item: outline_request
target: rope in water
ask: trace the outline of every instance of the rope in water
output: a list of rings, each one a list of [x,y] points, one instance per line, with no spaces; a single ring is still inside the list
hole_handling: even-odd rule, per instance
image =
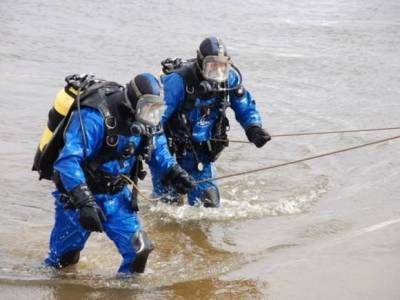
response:
[[[383,143],[400,138],[400,135],[391,137],[370,142],[350,147],[328,152],[296,160],[278,164],[246,171],[229,174],[217,177],[210,178],[197,181],[196,180],[196,184],[233,177],[238,176],[264,171],[272,169],[286,166],[311,160],[336,154],[341,153],[374,145]],[[122,175],[127,182],[132,185],[135,190],[146,200],[149,201],[159,200],[163,197],[151,198],[147,197],[129,177],[125,175]]]
[[[400,127],[388,127],[384,128],[376,128],[360,129],[348,130],[326,131],[316,132],[300,133],[302,132],[297,133],[279,134],[271,135],[272,138],[287,137],[301,136],[322,135],[332,134],[345,133],[367,132],[381,131],[398,130],[400,129]],[[229,143],[230,142],[235,143],[245,143],[247,144],[252,142],[240,140],[235,140],[229,139]],[[220,142],[228,141],[228,140],[220,139],[213,139],[211,140],[218,141],[222,141]]]
[[[162,197],[151,198],[146,196],[139,188],[135,182],[130,178],[126,175],[122,175],[123,178],[137,191],[139,195],[145,199],[147,201],[154,201],[162,199]]]
[[[258,172],[272,169],[294,164],[319,158],[324,157],[357,149],[373,145],[382,143],[400,138],[400,135],[391,137],[374,141],[372,142],[361,144],[356,146],[350,147],[321,154],[308,157],[301,159],[288,162],[260,168],[247,171],[239,172],[221,176],[202,180],[195,182],[198,183],[206,182],[210,181],[222,179],[248,174],[254,173]]]

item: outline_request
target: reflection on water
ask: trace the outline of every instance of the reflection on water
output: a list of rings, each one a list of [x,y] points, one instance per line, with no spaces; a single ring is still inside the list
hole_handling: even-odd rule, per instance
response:
[[[176,222],[159,220],[152,223],[148,227],[148,231],[156,247],[150,257],[145,274],[124,278],[116,278],[110,268],[116,265],[114,260],[109,258],[109,248],[105,251],[96,251],[90,248],[106,249],[100,245],[106,240],[100,238],[95,241],[98,245],[92,245],[82,253],[83,261],[74,266],[58,271],[40,267],[34,269],[28,265],[18,267],[11,269],[1,268],[0,284],[5,291],[10,293],[21,285],[31,287],[38,295],[58,299],[71,299],[82,297],[89,299],[108,299],[112,297],[131,299],[180,299],[192,298],[197,299],[224,299],[248,297],[258,299],[262,295],[256,282],[250,280],[232,281],[222,281],[217,279],[220,275],[237,268],[244,262],[240,255],[215,248],[208,239],[208,224],[191,221],[181,224]],[[88,257],[96,264],[89,264]]]
[[[265,299],[260,291],[259,283],[249,280],[245,280],[223,281],[211,278],[195,281],[181,282],[166,286],[162,286],[155,288],[147,288],[132,286],[128,287],[122,283],[120,288],[113,286],[96,288],[80,284],[77,280],[66,282],[61,280],[55,281],[46,280],[41,281],[37,280],[0,280],[2,297],[6,299],[10,299],[14,297],[21,300],[28,299],[132,299],[217,299]],[[267,286],[263,283],[262,288]]]

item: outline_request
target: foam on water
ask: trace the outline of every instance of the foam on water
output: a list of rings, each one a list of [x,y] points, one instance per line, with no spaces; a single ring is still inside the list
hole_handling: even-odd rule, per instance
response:
[[[261,218],[271,216],[297,214],[305,211],[328,190],[322,186],[317,186],[309,191],[286,198],[282,198],[277,200],[270,200],[253,193],[249,190],[244,190],[239,193],[236,189],[231,190],[232,194],[239,194],[239,196],[234,196],[231,198],[221,198],[221,207],[217,208],[194,207],[187,204],[181,206],[177,206],[156,202],[150,207],[150,212],[161,214],[165,220],[169,219],[181,222],[200,220],[223,221],[240,219]],[[247,197],[241,197],[240,195],[247,195]]]

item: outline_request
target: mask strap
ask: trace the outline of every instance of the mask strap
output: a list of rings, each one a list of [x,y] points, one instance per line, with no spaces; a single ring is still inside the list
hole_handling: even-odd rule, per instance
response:
[[[126,87],[124,91],[125,102],[124,104],[126,108],[130,110],[130,113],[134,115],[136,111],[136,109],[132,106],[131,101],[130,102],[128,95],[128,91]]]
[[[143,95],[138,88],[135,82],[135,80],[132,80],[130,83],[130,85],[135,93],[135,95],[136,95],[138,99]]]

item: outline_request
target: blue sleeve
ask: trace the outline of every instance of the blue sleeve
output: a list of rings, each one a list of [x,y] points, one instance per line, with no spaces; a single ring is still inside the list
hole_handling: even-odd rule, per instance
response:
[[[72,115],[68,126],[64,135],[64,140],[65,144],[60,153],[54,165],[54,170],[58,172],[65,189],[70,191],[80,184],[86,181],[82,165],[84,158],[84,145],[82,137],[82,132],[78,114],[75,110]],[[86,153],[87,157],[91,157],[96,152],[101,149],[104,135],[104,124],[102,116],[97,110],[90,108],[82,108],[81,113],[84,126],[86,132],[87,146]]]
[[[164,99],[166,106],[166,110],[162,116],[161,123],[164,124],[171,116],[177,109],[179,109],[183,102],[185,97],[185,85],[183,79],[180,75],[176,73],[172,73],[172,74],[165,76],[161,78],[164,88]]]
[[[262,127],[262,123],[260,114],[256,108],[256,103],[250,92],[246,90],[243,96],[239,97],[234,92],[230,93],[230,100],[232,109],[234,110],[236,119],[241,125],[245,130],[250,127],[255,125],[256,126]],[[239,76],[236,72],[232,70],[229,75],[229,86],[232,87],[236,86],[239,80]]]
[[[154,137],[154,146],[155,146],[149,165],[154,169],[162,176],[165,174],[168,169],[177,163],[173,156],[171,154],[168,147],[166,138],[164,134],[159,134],[155,136]]]

